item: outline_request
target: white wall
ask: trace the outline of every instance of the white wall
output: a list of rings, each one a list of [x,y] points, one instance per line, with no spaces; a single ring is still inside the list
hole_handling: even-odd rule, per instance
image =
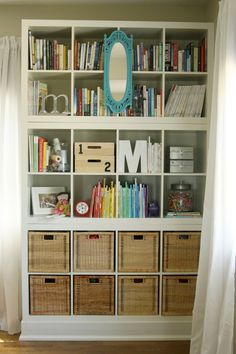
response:
[[[206,6],[184,6],[148,5],[112,5],[111,7],[103,5],[102,6],[96,5],[85,5],[75,6],[71,5],[61,6],[42,6],[34,5],[30,6],[24,5],[0,5],[0,37],[7,35],[13,35],[20,36],[21,28],[21,19],[81,19],[88,20],[92,19],[97,20],[123,20],[178,21],[214,22],[217,10],[217,0],[209,0],[209,4]]]

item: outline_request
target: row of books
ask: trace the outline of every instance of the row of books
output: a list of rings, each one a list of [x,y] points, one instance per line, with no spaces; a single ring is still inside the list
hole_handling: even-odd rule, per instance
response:
[[[162,71],[163,67],[163,46],[162,42],[161,42],[156,45],[151,45],[147,48],[145,47],[143,42],[140,42],[142,43],[136,45],[133,50],[133,70],[136,71]]]
[[[118,115],[122,116],[149,116],[153,117],[162,115],[162,92],[154,88],[147,88],[146,85],[135,85],[133,95],[133,103],[132,107],[128,108],[123,112]],[[117,116],[114,114],[106,107],[104,107],[104,91],[100,86],[95,89],[85,88],[74,88],[74,114],[81,116]]]
[[[118,190],[118,218],[144,218],[148,217],[148,186],[145,184],[138,183],[136,178],[132,185],[125,181],[123,187],[119,181]]]
[[[165,111],[165,116],[176,117],[201,117],[202,113],[205,95],[206,86],[205,84],[201,85],[188,85],[188,86],[173,84],[166,104]]]
[[[43,137],[34,135],[30,135],[28,136],[29,148],[29,172],[48,172],[50,154],[51,152],[51,147],[48,143],[47,139]]]
[[[86,42],[82,43],[75,39],[74,44],[74,70],[103,70],[104,62],[104,46],[102,41]]]
[[[104,108],[104,92],[102,88],[98,86],[95,90],[87,88],[75,88],[74,91],[74,114],[80,116],[102,116],[107,115]]]
[[[29,80],[28,83],[28,114],[31,115],[38,115],[42,107],[41,105],[42,103],[42,97],[48,95],[48,87],[47,83],[39,81],[40,80]]]
[[[134,87],[133,98],[133,106],[132,108],[134,117],[135,116],[149,116],[153,117],[155,116],[160,117],[162,114],[162,90],[156,90],[158,89],[152,87],[148,87],[145,85],[136,84]]]
[[[111,181],[109,185],[107,184],[106,183],[106,179],[104,179],[103,182],[100,181],[92,188],[90,205],[89,212],[89,217],[106,218],[114,218],[116,214],[116,197],[115,195],[116,187],[113,181]]]
[[[187,45],[186,48],[178,48],[178,44],[176,41],[172,42],[167,42],[165,45],[165,71],[191,72],[203,72],[207,71],[207,53],[206,42],[205,37],[198,46],[192,42]]]
[[[36,38],[30,30],[28,34],[29,52],[29,70],[67,70],[71,69],[71,64],[72,60],[71,55],[71,49],[69,48],[67,43],[60,43],[56,40],[52,40],[44,38]]]

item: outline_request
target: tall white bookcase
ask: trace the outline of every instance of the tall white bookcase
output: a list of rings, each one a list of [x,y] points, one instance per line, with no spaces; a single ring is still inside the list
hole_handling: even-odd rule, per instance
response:
[[[210,118],[210,105],[213,58],[213,24],[207,23],[96,21],[39,20],[22,20],[22,131],[23,153],[22,158],[23,176],[22,181],[23,205],[22,262],[22,288],[23,310],[21,340],[135,340],[182,339],[190,338],[191,329],[191,316],[164,316],[162,312],[163,300],[163,277],[174,273],[163,272],[163,255],[164,245],[163,236],[165,231],[188,232],[201,231],[202,217],[174,218],[166,217],[168,194],[171,184],[181,181],[191,184],[194,195],[194,209],[203,212],[204,194],[206,175],[208,130]],[[171,86],[175,83],[181,85],[206,84],[206,94],[202,117],[166,117],[163,110],[161,117],[136,117],[76,116],[74,110],[74,87],[103,87],[103,70],[74,70],[74,39],[83,42],[103,40],[105,32],[108,35],[119,27],[133,37],[134,45],[143,42],[147,45],[163,42],[162,71],[133,71],[133,83],[162,89],[162,104],[164,109]],[[73,239],[75,231],[113,231],[115,238],[114,271],[108,274],[114,277],[115,288],[114,303],[114,315],[73,315],[73,277],[79,274],[73,271]],[[70,278],[70,315],[30,315],[29,304],[30,300],[29,277],[34,274],[29,271],[28,236],[29,231],[68,231],[70,236],[70,271],[62,274]],[[120,231],[145,232],[159,232],[159,244],[158,271],[150,274],[158,279],[157,300],[157,315],[118,315],[118,290],[119,276],[128,275],[118,271],[118,244]],[[157,200],[160,208],[160,216],[151,218],[118,218],[118,213],[116,218],[82,218],[74,216],[73,205],[78,200],[90,200],[92,187],[100,179],[105,177],[113,181],[117,186],[119,182],[132,182],[135,176],[140,183],[149,185],[150,200]],[[160,173],[151,174],[138,172],[134,174],[129,172],[119,173],[117,163],[119,140],[147,140],[150,135],[152,141],[162,142],[162,163]],[[28,135],[44,136],[49,140],[58,137],[68,145],[70,172],[29,172]],[[71,50],[71,70],[29,70],[28,30],[38,38],[56,39],[68,44]],[[79,141],[112,142],[116,145],[116,165],[114,173],[74,173],[74,143]],[[165,71],[165,43],[175,41],[183,48],[190,42],[198,43],[204,36],[206,38],[207,52],[206,60],[207,71],[185,72]],[[51,187],[64,186],[71,195],[72,212],[70,217],[60,218],[49,218],[32,214],[31,187]],[[39,80],[48,83],[50,93],[65,94],[69,97],[69,105],[70,115],[28,115],[29,98],[28,87],[29,80]],[[193,146],[195,153],[195,167],[193,173],[170,173],[168,165],[168,150],[169,146]],[[179,275],[197,276],[196,272],[178,272]],[[140,272],[139,277],[151,275]],[[98,274],[94,271],[82,274]]]

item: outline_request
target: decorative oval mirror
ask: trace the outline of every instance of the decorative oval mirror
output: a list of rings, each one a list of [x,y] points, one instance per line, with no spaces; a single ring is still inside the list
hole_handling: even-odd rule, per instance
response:
[[[119,113],[125,110],[126,107],[132,106],[132,37],[128,38],[124,32],[120,30],[115,30],[108,38],[105,34],[104,39],[104,105],[110,108],[111,111],[115,113]]]

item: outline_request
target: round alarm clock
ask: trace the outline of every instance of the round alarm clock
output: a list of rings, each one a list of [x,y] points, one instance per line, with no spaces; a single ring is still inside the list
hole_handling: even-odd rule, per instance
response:
[[[80,217],[87,217],[89,214],[89,206],[87,202],[85,201],[79,201],[75,203],[75,209],[74,207],[76,215]]]

